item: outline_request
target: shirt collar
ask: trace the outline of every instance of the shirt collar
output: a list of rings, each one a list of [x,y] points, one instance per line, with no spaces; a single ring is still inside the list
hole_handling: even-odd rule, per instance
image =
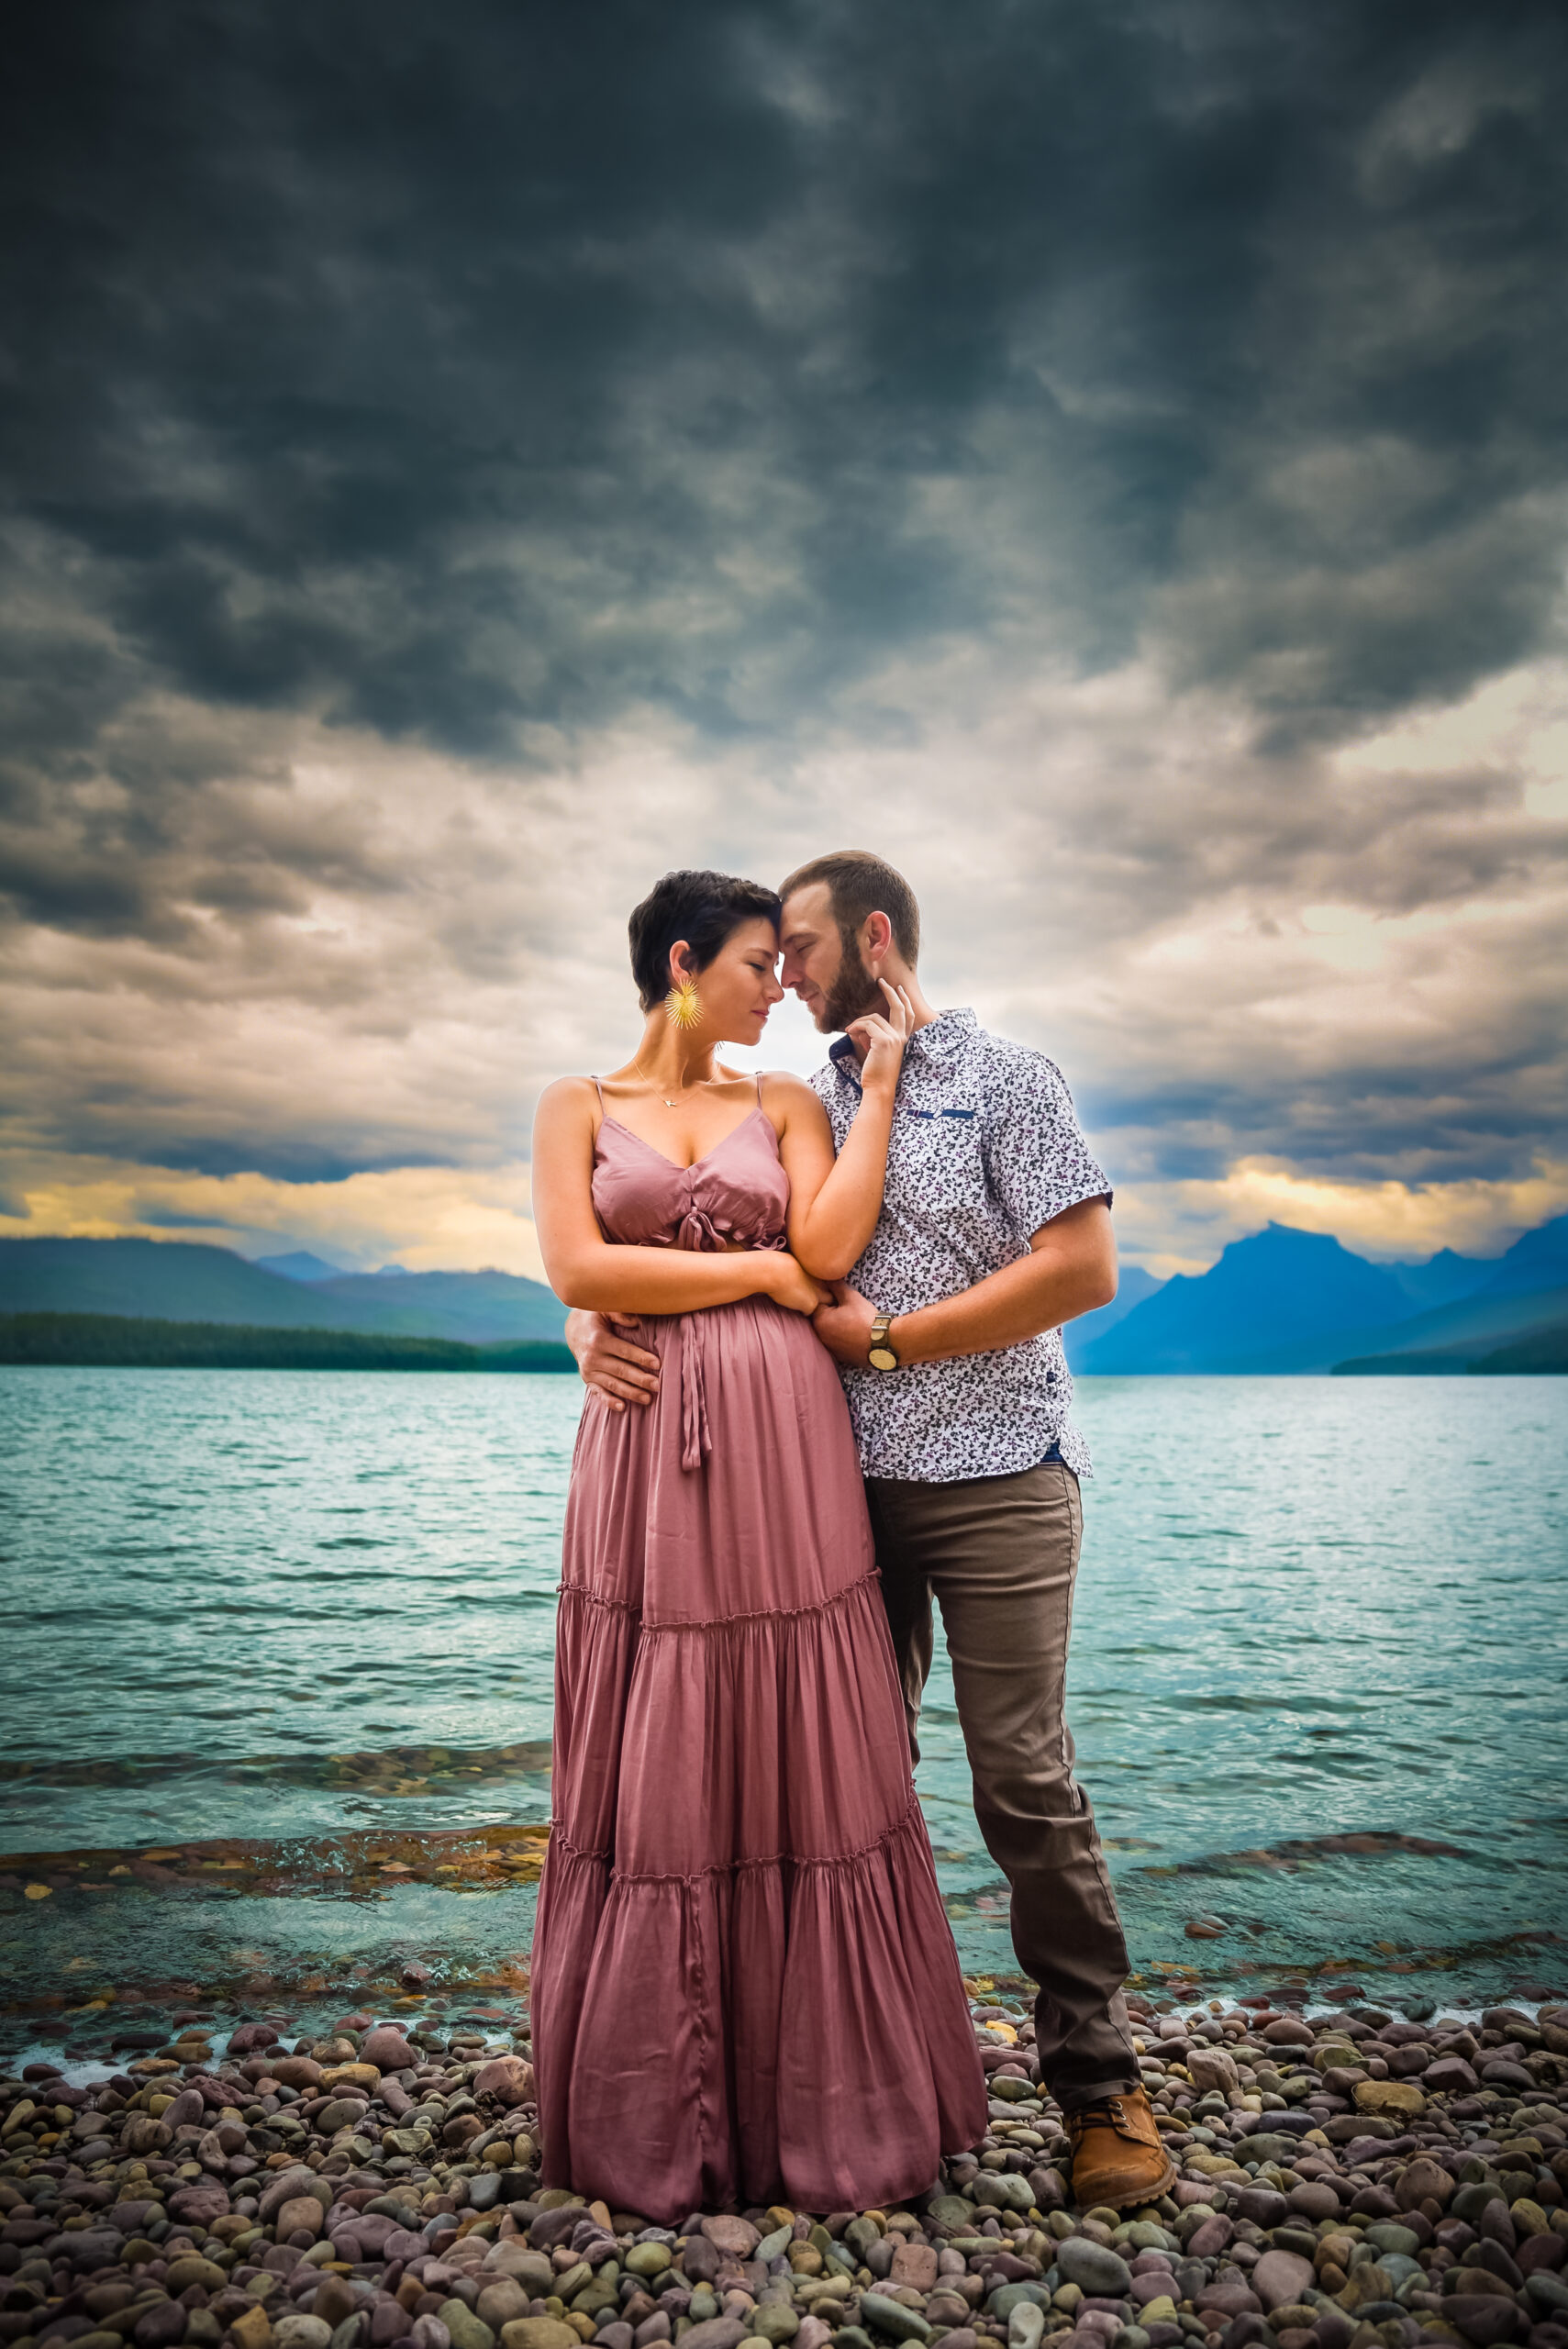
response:
[[[951,1062],[971,1041],[979,1028],[975,1014],[968,1007],[945,1008],[925,1026],[915,1031],[906,1049],[906,1058],[911,1052],[918,1058],[938,1063]]]
[[[973,1037],[979,1025],[972,1008],[962,1007],[943,1009],[933,1019],[914,1032],[906,1048],[906,1068],[912,1060],[941,1065],[951,1062]],[[829,1049],[828,1059],[842,1077],[859,1086],[859,1067],[851,1038],[842,1035]]]

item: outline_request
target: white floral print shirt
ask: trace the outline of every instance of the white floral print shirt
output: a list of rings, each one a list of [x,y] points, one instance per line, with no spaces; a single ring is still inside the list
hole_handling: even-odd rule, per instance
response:
[[[1088,1147],[1061,1072],[1046,1055],[988,1033],[967,1008],[945,1010],[910,1038],[900,1077],[882,1213],[871,1242],[850,1278],[878,1309],[906,1314],[963,1290],[1029,1253],[1031,1235],[1073,1204],[1112,1194],[1107,1178]],[[1087,1446],[1070,1417],[1073,1386],[1059,1330],[1052,1330],[1013,1348],[904,1367],[894,1373],[840,1366],[865,1475],[920,1482],[949,1482],[1016,1473],[1038,1464],[1054,1447],[1081,1478],[1092,1470]],[[837,1149],[842,1147],[861,1100],[858,1063],[846,1037],[811,1080],[829,1116]]]

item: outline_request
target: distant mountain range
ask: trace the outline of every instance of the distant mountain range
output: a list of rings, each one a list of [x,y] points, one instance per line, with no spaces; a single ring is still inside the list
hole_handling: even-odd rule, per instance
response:
[[[1568,1318],[1478,1356],[1464,1347],[1448,1347],[1396,1354],[1351,1358],[1335,1365],[1334,1375],[1451,1375],[1458,1374],[1510,1375],[1568,1374]]]
[[[445,1340],[482,1346],[528,1340],[561,1341],[566,1310],[545,1286],[500,1272],[346,1275],[327,1264],[302,1279],[249,1262],[228,1250],[205,1245],[141,1240],[39,1239],[0,1241],[0,1311],[89,1313],[263,1328],[325,1329]]]
[[[334,1274],[295,1287],[340,1315],[339,1326],[417,1336],[441,1337],[480,1346],[525,1339],[562,1340],[567,1310],[546,1286],[498,1271],[406,1273],[390,1268],[372,1275]]]
[[[339,1277],[345,1268],[331,1264],[307,1251],[296,1251],[286,1254],[252,1260],[260,1269],[275,1274],[295,1282],[307,1283]]]
[[[0,1364],[64,1366],[335,1371],[576,1373],[576,1364],[565,1345],[547,1341],[523,1341],[480,1348],[436,1338],[311,1328],[279,1328],[147,1319],[130,1316],[43,1312],[0,1315]]]
[[[1376,1265],[1330,1238],[1272,1223],[1263,1231],[1228,1245],[1218,1263],[1200,1277],[1175,1276],[1147,1295],[1111,1326],[1083,1336],[1095,1315],[1068,1330],[1069,1355],[1074,1370],[1093,1375],[1309,1373],[1329,1371],[1349,1358],[1378,1357],[1386,1370],[1432,1370],[1435,1355],[1457,1372],[1473,1357],[1568,1320],[1568,1215],[1527,1233],[1498,1260],[1467,1259],[1447,1250],[1419,1264]]]
[[[1160,1282],[1140,1266],[1125,1266],[1117,1300],[1068,1327],[1065,1336],[1071,1367],[1086,1374],[1325,1373],[1346,1362],[1384,1371],[1457,1371],[1507,1345],[1521,1368],[1555,1360],[1551,1345],[1533,1342],[1568,1321],[1568,1215],[1527,1233],[1498,1260],[1470,1259],[1446,1250],[1419,1264],[1375,1265],[1327,1237],[1276,1224],[1229,1246],[1207,1274]],[[0,1313],[97,1314],[269,1329],[352,1330],[391,1337],[439,1339],[473,1346],[562,1340],[566,1310],[543,1285],[496,1271],[346,1274],[306,1251],[251,1263],[225,1249],[169,1241],[40,1239],[0,1241]]]

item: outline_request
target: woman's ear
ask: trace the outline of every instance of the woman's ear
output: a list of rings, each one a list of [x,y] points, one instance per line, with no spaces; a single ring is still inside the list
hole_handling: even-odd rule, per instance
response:
[[[692,967],[692,952],[690,942],[684,939],[672,943],[668,959],[668,974],[673,986],[695,976]]]

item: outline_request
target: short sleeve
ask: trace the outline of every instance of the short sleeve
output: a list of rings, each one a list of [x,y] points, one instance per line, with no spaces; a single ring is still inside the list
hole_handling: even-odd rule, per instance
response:
[[[1054,1063],[1042,1054],[1024,1051],[995,1063],[986,1120],[987,1174],[993,1190],[1018,1236],[1024,1241],[1065,1209],[1088,1198],[1112,1198],[1111,1185],[1084,1136],[1066,1082]]]

